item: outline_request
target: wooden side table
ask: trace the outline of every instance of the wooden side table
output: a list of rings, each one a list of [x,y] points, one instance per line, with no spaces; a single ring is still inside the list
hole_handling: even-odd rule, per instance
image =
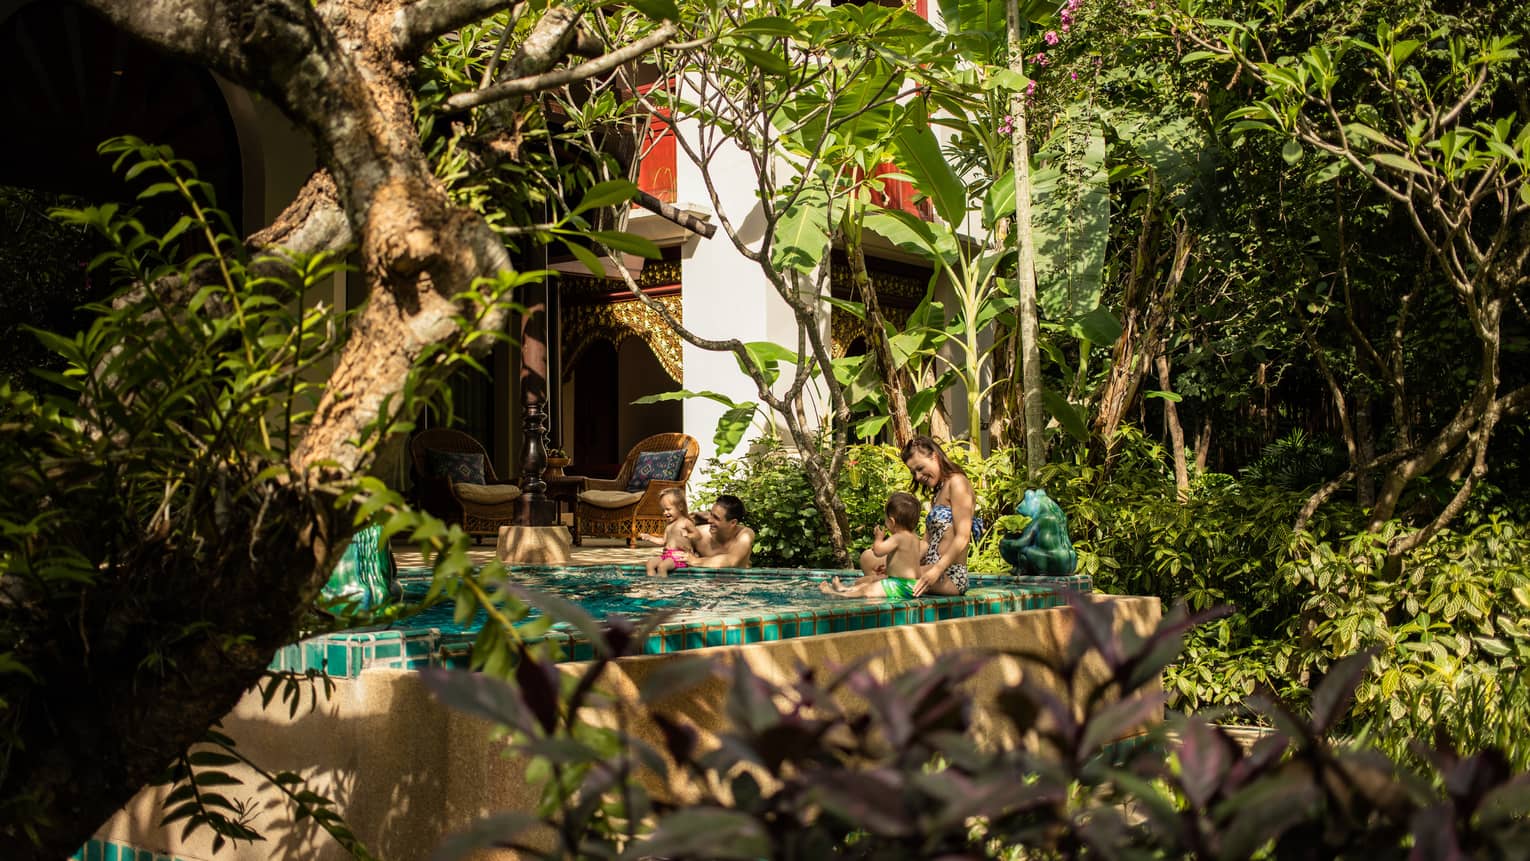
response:
[[[546,495],[555,502],[557,515],[561,524],[561,505],[566,502],[573,516],[570,528],[573,545],[581,545],[578,514],[578,494],[586,490],[586,480],[584,476],[544,475],[544,480],[547,486]]]

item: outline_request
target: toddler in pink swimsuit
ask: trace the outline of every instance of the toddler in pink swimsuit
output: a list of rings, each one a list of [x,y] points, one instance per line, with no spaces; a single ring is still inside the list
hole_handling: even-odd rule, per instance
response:
[[[690,517],[683,491],[677,488],[669,488],[660,493],[660,504],[663,515],[668,522],[663,538],[664,547],[659,556],[649,559],[645,564],[649,576],[665,576],[671,571],[686,568],[688,564],[686,556],[695,549],[689,534],[695,531],[695,526]],[[642,536],[653,539],[658,536]]]

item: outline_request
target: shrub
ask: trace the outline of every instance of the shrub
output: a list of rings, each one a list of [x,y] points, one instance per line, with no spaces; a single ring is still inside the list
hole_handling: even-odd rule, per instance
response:
[[[1299,616],[1292,620],[1275,658],[1293,675],[1320,675],[1340,656],[1364,647],[1375,648],[1378,657],[1357,691],[1357,705],[1351,728],[1396,757],[1406,753],[1410,740],[1444,733],[1461,749],[1471,751],[1500,748],[1517,768],[1530,768],[1530,743],[1523,730],[1530,721],[1530,686],[1525,679],[1530,650],[1530,536],[1522,527],[1491,517],[1467,533],[1445,533],[1414,553],[1405,569],[1394,577],[1381,574],[1386,535],[1355,537],[1344,545],[1317,544],[1286,567],[1293,589],[1305,598]]]
[[[858,665],[804,670],[787,685],[762,680],[741,660],[725,671],[711,658],[677,661],[644,681],[639,707],[664,733],[663,753],[627,733],[628,721],[599,730],[579,718],[613,660],[629,653],[656,621],[597,623],[559,600],[529,595],[531,601],[596,637],[595,658],[562,685],[551,655],[523,651],[515,687],[484,675],[428,670],[425,682],[445,704],[511,728],[513,751],[548,776],[540,816],[514,813],[488,817],[451,838],[433,857],[446,861],[488,846],[513,848],[527,857],[809,859],[985,858],[1003,852],[1028,857],[1357,857],[1363,853],[1430,858],[1513,855],[1530,835],[1530,776],[1513,776],[1496,751],[1461,758],[1448,748],[1418,749],[1431,771],[1416,772],[1370,750],[1336,745],[1328,738],[1365,671],[1368,654],[1338,662],[1314,693],[1310,718],[1272,699],[1251,704],[1280,728],[1246,751],[1200,717],[1176,718],[1172,743],[1161,725],[1123,766],[1109,743],[1152,718],[1163,706],[1157,673],[1175,655],[1178,637],[1209,615],[1171,614],[1151,636],[1124,642],[1114,636],[1110,605],[1069,596],[1078,623],[1065,658],[1033,668],[996,700],[1021,737],[1033,731],[1039,744],[979,743],[971,737],[971,699],[962,686],[995,652],[954,654],[885,682]],[[688,718],[651,708],[674,693],[699,686],[716,673],[729,677],[728,728],[706,749]],[[686,803],[650,795],[637,775],[646,769],[671,788],[679,771],[699,796]],[[1091,651],[1109,668],[1109,678],[1088,689],[1079,670]],[[1079,700],[1081,715],[1037,679],[1049,673]],[[532,830],[542,838],[540,848],[521,836]]]
[[[1461,517],[1461,531],[1443,533],[1414,553],[1400,574],[1386,573],[1380,548],[1392,532],[1366,536],[1361,510],[1335,502],[1323,507],[1300,537],[1290,529],[1307,494],[1211,474],[1195,475],[1188,499],[1180,502],[1162,447],[1129,428],[1108,474],[1084,458],[1048,465],[1039,483],[1065,510],[1081,568],[1104,593],[1153,595],[1170,604],[1183,599],[1195,610],[1230,604],[1235,611],[1187,634],[1184,659],[1168,666],[1164,676],[1172,707],[1189,710],[1223,706],[1231,721],[1264,721],[1242,702],[1258,691],[1273,691],[1294,703],[1308,700],[1311,679],[1321,677],[1341,656],[1374,647],[1377,657],[1359,686],[1356,705],[1342,731],[1366,737],[1393,756],[1409,756],[1410,742],[1442,729],[1465,752],[1497,747],[1519,768],[1530,767],[1530,743],[1519,728],[1530,723],[1530,685],[1522,680],[1530,657],[1530,628],[1521,621],[1530,607],[1530,540],[1524,528],[1489,512],[1469,511]],[[730,491],[769,500],[772,487],[788,491],[760,509],[770,529],[771,551],[760,564],[824,564],[828,547],[805,481],[786,454],[777,450],[729,464]],[[858,554],[888,492],[907,487],[907,474],[891,447],[865,446],[854,448],[842,486]],[[960,443],[947,446],[948,454],[968,470],[978,494],[978,509],[990,523],[1013,507],[1029,485],[1013,451],[999,450],[980,460]],[[1006,571],[995,546],[1002,529],[992,529],[973,551],[973,571]],[[799,549],[782,553],[780,534],[803,543],[811,538],[820,557]]]
[[[1180,503],[1162,447],[1129,428],[1108,475],[1082,458],[1047,466],[1041,484],[1065,509],[1081,569],[1105,592],[1154,595],[1169,603],[1185,599],[1193,609],[1229,604],[1237,611],[1188,634],[1184,659],[1166,668],[1165,681],[1174,707],[1191,710],[1214,706],[1234,708],[1233,720],[1262,720],[1240,704],[1256,691],[1272,690],[1297,703],[1310,697],[1309,680],[1321,677],[1340,656],[1375,647],[1377,656],[1358,688],[1357,703],[1343,731],[1366,737],[1393,756],[1409,756],[1409,742],[1443,730],[1462,751],[1500,748],[1517,768],[1530,767],[1530,745],[1517,728],[1530,723],[1530,687],[1522,679],[1530,650],[1530,630],[1520,621],[1530,607],[1530,539],[1523,528],[1490,512],[1466,511],[1459,532],[1444,532],[1413,554],[1400,574],[1386,573],[1381,549],[1398,525],[1376,536],[1364,535],[1362,511],[1343,503],[1325,505],[1303,535],[1292,535],[1291,526],[1307,494],[1214,474],[1195,476],[1188,499]],[[1005,478],[987,481],[984,491],[994,508],[1011,505],[1030,483],[1013,471]],[[1005,452],[995,452],[986,462],[1009,460]]]
[[[1310,436],[1300,429],[1295,429],[1283,437],[1265,446],[1258,459],[1243,468],[1241,477],[1250,484],[1275,486],[1286,490],[1303,490],[1320,486],[1334,476],[1343,473],[1348,466],[1348,458],[1332,438]]]

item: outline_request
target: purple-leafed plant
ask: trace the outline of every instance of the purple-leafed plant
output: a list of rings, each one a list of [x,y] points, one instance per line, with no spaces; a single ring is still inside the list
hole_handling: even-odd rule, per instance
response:
[[[680,657],[646,678],[639,705],[663,732],[663,752],[635,737],[621,709],[609,729],[580,721],[581,708],[605,703],[598,682],[613,661],[633,652],[659,620],[598,622],[562,599],[526,593],[526,599],[595,643],[595,658],[566,675],[546,648],[523,649],[513,684],[466,672],[432,671],[425,681],[444,703],[510,728],[512,746],[545,785],[540,811],[494,815],[449,838],[433,857],[446,861],[485,847],[507,847],[537,858],[723,859],[1090,857],[1516,857],[1530,842],[1530,777],[1511,775],[1502,757],[1490,752],[1462,759],[1443,747],[1428,754],[1438,773],[1413,774],[1373,751],[1338,745],[1327,737],[1349,703],[1371,655],[1360,654],[1337,664],[1314,691],[1311,716],[1301,717],[1270,696],[1248,702],[1277,728],[1246,751],[1220,728],[1193,714],[1156,724],[1164,701],[1159,672],[1177,656],[1185,632],[1225,611],[1192,614],[1176,609],[1146,637],[1119,628],[1111,602],[1069,595],[1077,623],[1067,651],[1050,663],[1022,649],[966,650],[883,682],[862,662],[836,668],[803,668],[789,684],[774,685],[744,664]],[[1028,668],[1021,682],[1000,692],[995,702],[1023,742],[973,737],[973,700],[962,684],[1000,654],[1020,659]],[[728,678],[727,728],[711,742],[685,717],[653,706],[716,675]],[[646,771],[665,787],[687,782],[690,801],[650,793],[638,776]],[[1128,746],[1119,740],[1147,726]]]

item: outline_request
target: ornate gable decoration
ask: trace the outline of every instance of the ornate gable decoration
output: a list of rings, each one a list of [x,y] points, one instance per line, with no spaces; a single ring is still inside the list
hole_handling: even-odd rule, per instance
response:
[[[622,279],[601,278],[590,275],[573,275],[561,273],[554,283],[566,307],[578,303],[608,301],[631,295],[625,283]],[[648,289],[681,284],[681,265],[679,261],[645,261],[643,268],[635,280],[640,288]]]
[[[629,337],[639,337],[652,351],[667,374],[678,384],[683,384],[682,341],[660,315],[642,302],[634,299],[593,304],[566,304],[561,315],[563,345],[568,352],[563,363],[565,380],[570,375],[581,353],[596,340],[604,340],[616,347]],[[654,298],[677,320],[682,320],[682,297],[677,292]]]

